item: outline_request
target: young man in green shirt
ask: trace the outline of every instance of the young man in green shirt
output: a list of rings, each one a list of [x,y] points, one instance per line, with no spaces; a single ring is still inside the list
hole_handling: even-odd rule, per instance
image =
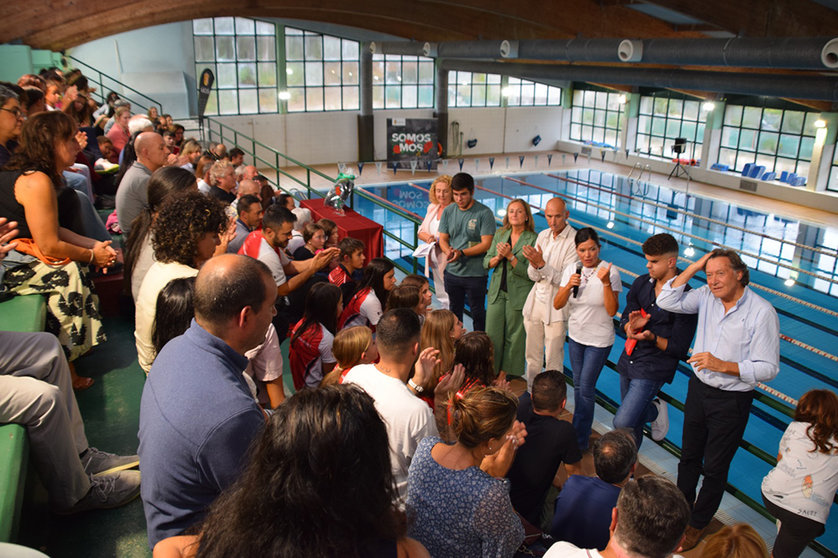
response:
[[[475,331],[485,331],[485,306],[487,273],[482,264],[483,255],[489,250],[496,227],[494,215],[488,207],[474,200],[474,178],[466,173],[458,173],[452,179],[451,185],[455,203],[449,205],[442,213],[439,228],[440,246],[448,261],[444,273],[445,289],[450,298],[450,310],[462,321],[465,299],[467,295]]]

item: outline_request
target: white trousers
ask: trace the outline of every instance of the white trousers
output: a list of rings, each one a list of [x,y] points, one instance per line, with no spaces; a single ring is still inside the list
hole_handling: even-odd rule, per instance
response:
[[[563,371],[564,353],[564,347],[567,331],[567,321],[558,321],[547,324],[543,323],[547,308],[537,302],[534,306],[531,315],[524,315],[524,325],[526,333],[526,356],[527,366],[526,373],[528,390],[531,391],[533,379],[545,369]]]

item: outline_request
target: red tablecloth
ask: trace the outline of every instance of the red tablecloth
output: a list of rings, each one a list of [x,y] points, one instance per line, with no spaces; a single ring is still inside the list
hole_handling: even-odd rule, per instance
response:
[[[383,226],[363,216],[351,209],[344,208],[345,216],[338,215],[333,208],[324,205],[324,199],[318,199],[301,200],[300,206],[311,210],[314,221],[323,218],[330,219],[336,223],[339,231],[339,239],[350,237],[360,240],[365,243],[365,255],[368,263],[372,258],[383,256]]]

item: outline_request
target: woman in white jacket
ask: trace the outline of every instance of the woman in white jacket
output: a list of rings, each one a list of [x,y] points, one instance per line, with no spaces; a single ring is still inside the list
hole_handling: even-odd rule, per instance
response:
[[[452,202],[451,177],[447,175],[441,175],[434,180],[429,193],[430,204],[425,218],[419,229],[418,235],[419,240],[434,245],[427,257],[426,262],[425,274],[427,275],[430,267],[432,271],[436,297],[440,302],[443,309],[448,309],[449,305],[448,296],[444,289],[443,273],[447,261],[439,246],[438,228],[443,210]]]

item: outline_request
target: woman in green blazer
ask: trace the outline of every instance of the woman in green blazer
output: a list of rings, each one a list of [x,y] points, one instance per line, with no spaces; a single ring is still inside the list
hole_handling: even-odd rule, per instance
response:
[[[494,269],[488,291],[488,302],[486,320],[486,332],[494,343],[495,369],[504,371],[507,375],[522,376],[526,369],[525,354],[525,334],[522,311],[527,297],[533,285],[527,274],[528,261],[522,254],[523,246],[533,246],[537,238],[530,208],[525,200],[516,199],[511,201],[507,207],[502,226],[495,234],[490,248],[484,257],[484,268]]]

